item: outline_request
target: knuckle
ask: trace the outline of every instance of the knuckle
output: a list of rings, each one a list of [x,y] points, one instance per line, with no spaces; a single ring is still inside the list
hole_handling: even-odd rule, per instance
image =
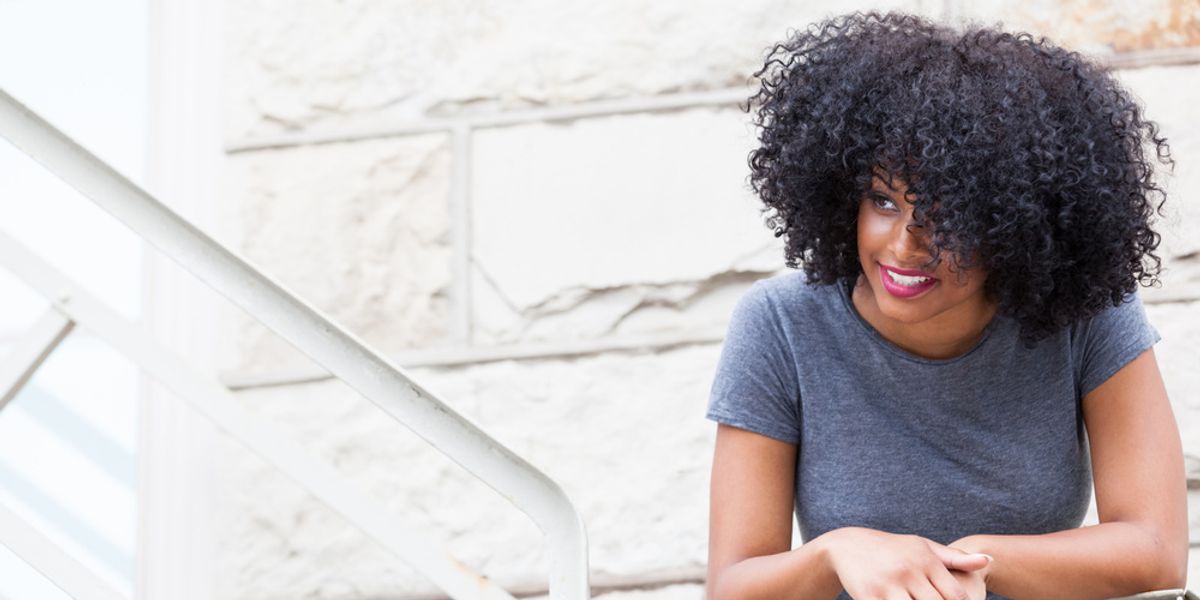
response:
[[[906,578],[911,573],[911,567],[906,561],[902,561],[891,564],[884,570],[884,576],[889,580],[895,581]]]

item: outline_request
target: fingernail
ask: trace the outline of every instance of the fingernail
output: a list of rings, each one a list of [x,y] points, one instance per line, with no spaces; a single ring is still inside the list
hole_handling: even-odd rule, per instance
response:
[[[991,555],[985,554],[980,554],[986,558],[989,564],[994,561],[994,559]]]

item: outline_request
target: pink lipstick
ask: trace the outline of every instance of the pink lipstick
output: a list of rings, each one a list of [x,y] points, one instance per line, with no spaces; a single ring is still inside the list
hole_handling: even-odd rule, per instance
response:
[[[880,264],[879,271],[879,276],[882,284],[887,291],[895,297],[907,299],[917,297],[937,285],[938,280],[932,277],[926,281],[915,285],[905,285],[895,282],[886,272],[890,270],[900,275],[930,277],[925,272],[887,267]]]

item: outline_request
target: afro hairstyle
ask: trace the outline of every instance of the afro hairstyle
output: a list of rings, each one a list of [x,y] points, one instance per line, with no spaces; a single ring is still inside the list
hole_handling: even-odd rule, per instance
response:
[[[827,284],[857,278],[862,271],[857,251],[856,222],[861,199],[879,170],[905,181],[915,214],[931,226],[929,248],[933,261],[948,252],[960,269],[981,267],[987,272],[984,295],[1018,323],[1026,347],[1070,324],[1118,304],[1140,284],[1155,285],[1162,260],[1154,253],[1161,238],[1151,227],[1167,196],[1154,180],[1153,160],[1174,166],[1166,140],[1136,101],[1101,64],[1040,38],[971,23],[959,31],[910,14],[870,11],[838,16],[794,32],[765,53],[765,65],[753,75],[762,84],[741,109],[752,111],[759,144],[749,155],[749,185],[762,201],[765,224],[784,239],[786,266],[805,270],[807,282]]]

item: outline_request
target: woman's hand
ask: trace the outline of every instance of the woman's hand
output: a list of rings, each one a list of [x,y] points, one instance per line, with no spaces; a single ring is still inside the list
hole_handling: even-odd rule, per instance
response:
[[[971,598],[985,598],[988,579],[992,565],[990,559],[984,567],[969,571],[955,570],[951,572],[968,590],[972,594]],[[971,535],[954,541],[944,547],[951,550],[957,550],[967,556],[988,556],[979,552],[980,547]],[[980,592],[977,596],[974,592],[975,588]]]
[[[984,600],[986,597],[986,578],[984,572],[986,568],[973,571],[950,570],[951,574],[967,592],[968,596],[971,600]]]
[[[829,532],[827,547],[830,563],[846,592],[857,600],[983,600],[985,596],[984,572],[990,561],[985,555],[967,553],[916,535],[893,534],[863,527],[848,527]]]

